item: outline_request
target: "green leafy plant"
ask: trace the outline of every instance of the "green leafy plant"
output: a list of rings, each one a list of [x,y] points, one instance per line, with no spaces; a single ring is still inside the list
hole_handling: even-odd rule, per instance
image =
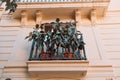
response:
[[[1,6],[4,2],[5,4],[5,10],[8,11],[9,9],[9,13],[15,12],[15,11],[17,7],[17,5],[16,0],[0,0],[1,2]]]

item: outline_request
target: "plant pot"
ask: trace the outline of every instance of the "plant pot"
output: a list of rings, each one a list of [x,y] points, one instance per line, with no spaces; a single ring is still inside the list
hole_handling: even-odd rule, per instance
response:
[[[73,53],[71,51],[69,54],[70,59],[71,58],[73,58]]]
[[[50,58],[51,57],[51,53],[46,53],[48,54],[48,58]]]
[[[46,56],[46,52],[42,52],[42,58],[45,58]]]
[[[68,54],[70,53],[64,53],[64,57],[68,57]]]

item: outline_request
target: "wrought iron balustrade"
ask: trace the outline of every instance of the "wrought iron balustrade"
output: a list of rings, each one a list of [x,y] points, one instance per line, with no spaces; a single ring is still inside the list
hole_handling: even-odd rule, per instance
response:
[[[18,2],[104,2],[109,1],[111,0],[15,0]]]
[[[49,23],[41,24],[40,28],[38,24],[36,24],[36,28],[35,26],[34,31],[29,34],[30,35],[26,37],[26,39],[29,38],[32,42],[30,54],[29,60],[84,60],[88,59],[86,57],[85,48],[84,46],[85,44],[83,40],[83,36],[81,32],[76,30],[76,26],[75,23],[67,23],[51,22],[53,23]]]

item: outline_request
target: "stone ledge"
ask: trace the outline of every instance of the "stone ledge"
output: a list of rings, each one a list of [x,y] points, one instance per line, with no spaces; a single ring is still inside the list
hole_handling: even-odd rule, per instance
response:
[[[80,76],[80,75],[84,76],[86,75],[89,63],[89,61],[85,60],[52,60],[50,61],[27,61],[28,69],[28,73],[29,71],[30,75],[34,76],[37,75],[44,76],[49,73],[51,73],[50,75],[54,77],[55,74],[58,78],[59,77],[63,76],[63,74],[68,74],[65,76],[70,77],[71,73],[72,74],[76,76]]]

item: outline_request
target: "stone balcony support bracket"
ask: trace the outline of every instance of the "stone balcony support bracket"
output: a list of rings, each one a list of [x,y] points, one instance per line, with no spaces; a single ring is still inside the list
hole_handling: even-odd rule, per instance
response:
[[[91,22],[92,26],[95,26],[97,18],[96,17],[96,10],[94,9],[92,10],[91,11],[91,16],[90,14],[91,18]]]
[[[81,60],[83,61],[79,60],[52,60],[54,61],[50,60],[52,61],[28,61],[27,63],[28,67],[28,71],[31,76],[35,76],[38,75],[40,77],[46,78],[44,77],[47,76],[48,73],[50,77],[63,77],[65,75],[66,78],[74,78],[72,77],[76,78],[78,77],[79,79],[80,75],[82,76],[86,76],[87,71],[89,63],[87,60]]]
[[[40,24],[42,20],[42,12],[39,10],[37,10],[36,13],[36,24]]]
[[[26,25],[27,23],[27,11],[26,10],[22,10],[21,13],[21,25]]]
[[[81,12],[78,8],[76,11],[75,9],[75,20],[77,23],[76,22],[77,27],[81,25]]]

